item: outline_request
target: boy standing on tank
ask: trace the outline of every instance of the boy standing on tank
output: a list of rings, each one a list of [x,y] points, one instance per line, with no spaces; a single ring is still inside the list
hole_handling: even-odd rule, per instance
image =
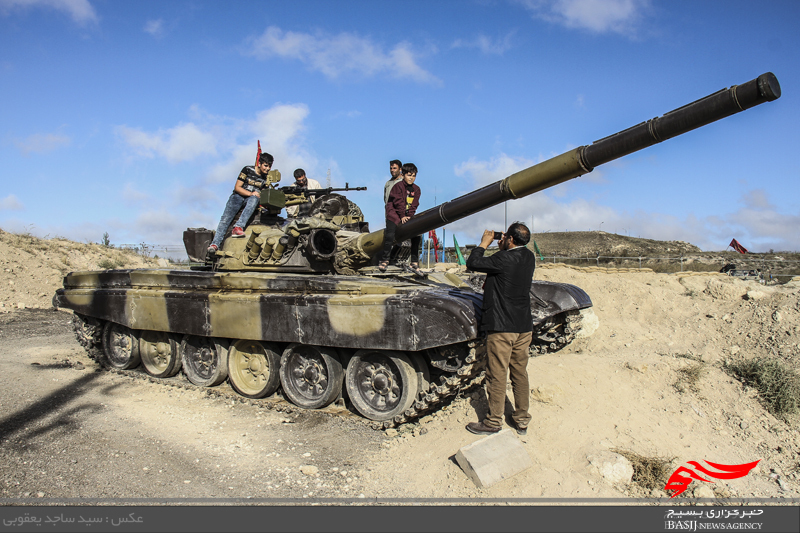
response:
[[[387,270],[397,227],[408,222],[415,214],[419,204],[421,191],[415,182],[418,171],[417,167],[412,163],[407,163],[402,166],[402,179],[393,186],[389,194],[385,209],[386,215],[386,228],[384,232],[384,244],[380,262],[378,266],[379,270],[383,272]],[[421,236],[411,237],[411,260],[409,264],[409,270],[417,275],[423,275],[418,262],[420,252]]]
[[[208,249],[209,252],[216,252],[221,244],[232,220],[240,208],[244,205],[244,209],[232,230],[231,237],[244,237],[243,229],[249,220],[259,203],[261,190],[267,185],[267,176],[274,161],[273,156],[265,152],[258,157],[258,165],[244,167],[237,178],[234,189],[227,202],[214,237]]]

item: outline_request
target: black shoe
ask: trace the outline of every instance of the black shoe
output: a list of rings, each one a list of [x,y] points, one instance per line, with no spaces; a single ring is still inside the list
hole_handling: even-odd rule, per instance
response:
[[[415,263],[411,263],[411,264],[405,266],[405,270],[408,272],[420,277],[424,277],[425,276],[424,272],[419,269],[419,265]]]
[[[520,426],[515,422],[514,421],[513,426],[518,435],[527,435],[527,431],[528,427],[526,426]]]
[[[471,422],[465,427],[468,431],[474,434],[481,435],[490,435],[498,433],[500,430],[499,426],[497,428],[484,425],[482,422]]]

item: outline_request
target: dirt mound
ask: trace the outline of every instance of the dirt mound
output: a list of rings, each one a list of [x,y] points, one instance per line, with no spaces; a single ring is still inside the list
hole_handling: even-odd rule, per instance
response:
[[[147,266],[159,266],[159,259],[145,258],[130,250],[117,249],[96,244],[80,243],[61,238],[41,239],[28,234],[15,234],[6,232],[0,229],[0,312],[20,308],[52,308],[51,301],[56,289],[62,287],[62,277],[71,271],[98,270],[117,268],[141,268]]]
[[[778,360],[788,369],[800,373],[800,281],[771,288],[719,274],[661,274],[646,270],[579,268],[551,265],[536,270],[536,279],[571,283],[584,289],[592,298],[600,326],[591,337],[577,340],[560,352],[532,358],[529,364],[532,421],[527,436],[521,438],[535,465],[528,471],[486,490],[476,490],[446,455],[476,440],[464,431],[464,425],[485,415],[487,408],[484,390],[474,390],[435,415],[422,419],[419,428],[405,428],[390,443],[373,469],[392,471],[392,483],[409,488],[409,493],[441,498],[458,496],[545,498],[650,497],[668,498],[662,477],[690,461],[708,461],[733,465],[761,461],[747,477],[710,483],[694,481],[682,497],[718,498],[729,503],[739,498],[796,498],[800,493],[800,438],[798,416],[776,416],[755,388],[745,384],[727,369],[727,364],[741,358]],[[633,478],[623,481],[605,476],[596,459],[606,457],[639,458],[632,462]],[[406,469],[392,467],[405,457]]]

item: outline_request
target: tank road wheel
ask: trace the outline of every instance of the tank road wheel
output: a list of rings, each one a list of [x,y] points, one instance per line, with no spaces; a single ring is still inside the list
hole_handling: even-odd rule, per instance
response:
[[[376,350],[358,350],[348,364],[346,375],[346,385],[348,396],[359,413],[372,420],[381,421],[389,420],[407,410],[414,403],[418,390],[418,377],[416,369],[407,355],[401,352]]]
[[[281,357],[274,344],[261,342],[253,340],[238,340],[231,345],[228,356],[228,368],[231,386],[240,394],[248,398],[262,398],[272,395],[280,385],[280,377],[279,370]]]
[[[132,369],[139,365],[140,359],[138,344],[132,330],[122,325],[112,322],[108,322],[103,329],[102,344],[105,362],[111,367],[122,370]]]
[[[210,387],[215,386],[221,383],[227,378],[228,372],[228,354],[227,343],[219,339],[186,335],[182,341],[180,347],[180,353],[184,372],[189,381],[197,386]]]
[[[286,348],[282,355],[280,365],[280,378],[284,393],[294,404],[304,408],[313,409],[324,407],[336,400],[341,393],[344,376],[344,371],[336,351],[333,348],[292,343]]]
[[[164,378],[171,377],[178,373],[181,367],[181,359],[179,355],[179,347],[178,343],[173,336],[165,332],[149,331],[142,331],[138,341],[139,345],[139,351],[142,363],[147,373],[158,378]]]

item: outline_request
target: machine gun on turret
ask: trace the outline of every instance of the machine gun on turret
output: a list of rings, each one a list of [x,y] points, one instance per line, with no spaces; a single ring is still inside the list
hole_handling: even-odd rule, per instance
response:
[[[261,193],[260,206],[271,215],[278,215],[283,208],[297,205],[308,204],[310,198],[316,199],[335,192],[358,191],[365,191],[368,187],[349,187],[349,183],[346,183],[344,188],[339,188],[331,187],[319,189],[311,189],[294,185],[264,189]],[[301,215],[307,215],[301,211]]]

